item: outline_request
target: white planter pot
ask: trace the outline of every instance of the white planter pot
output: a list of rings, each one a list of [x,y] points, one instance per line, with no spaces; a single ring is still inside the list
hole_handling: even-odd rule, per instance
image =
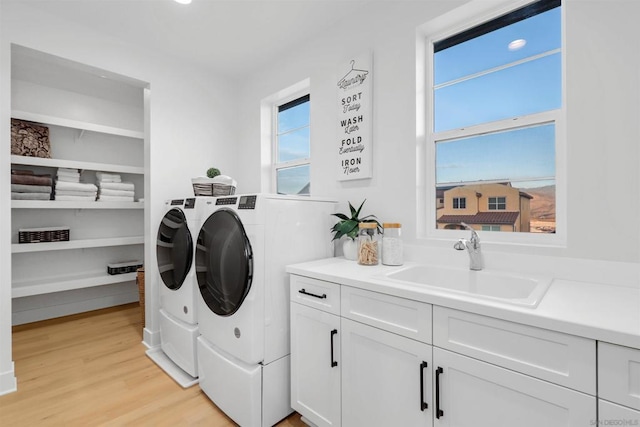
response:
[[[357,241],[350,238],[346,238],[343,242],[343,246],[342,246],[344,257],[349,260],[353,260],[353,261],[357,260]]]

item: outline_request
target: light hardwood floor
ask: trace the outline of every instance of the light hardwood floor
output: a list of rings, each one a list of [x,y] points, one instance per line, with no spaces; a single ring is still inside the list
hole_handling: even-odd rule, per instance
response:
[[[146,348],[141,342],[142,337],[140,308],[137,303],[15,327],[13,331],[13,353],[18,381],[18,392],[0,397],[0,426],[82,426],[235,426],[234,422],[223,414],[197,386],[183,389],[168,376],[145,355]],[[277,425],[281,427],[299,427],[304,426],[298,414],[294,413]]]

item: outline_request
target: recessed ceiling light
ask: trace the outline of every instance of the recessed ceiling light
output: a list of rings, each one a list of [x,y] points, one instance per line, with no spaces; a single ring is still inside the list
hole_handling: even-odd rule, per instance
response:
[[[192,0],[173,0],[176,2],[180,4],[190,4]]]
[[[527,43],[525,39],[518,39],[511,41],[508,45],[508,49],[511,51],[515,51],[520,49],[524,47]]]

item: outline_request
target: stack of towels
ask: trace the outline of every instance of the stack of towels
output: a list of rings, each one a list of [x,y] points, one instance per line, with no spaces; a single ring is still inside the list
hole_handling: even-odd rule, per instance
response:
[[[50,200],[52,192],[52,179],[50,175],[35,175],[33,171],[29,170],[11,170],[11,199],[16,200]]]
[[[95,201],[97,194],[97,187],[93,184],[80,182],[80,174],[77,169],[59,168],[56,175],[57,177],[55,185],[55,200],[64,201]]]
[[[101,172],[96,172],[97,183],[99,191],[98,194],[98,201],[119,201],[134,202],[135,186],[132,182],[122,182],[121,176],[118,174],[113,174]]]

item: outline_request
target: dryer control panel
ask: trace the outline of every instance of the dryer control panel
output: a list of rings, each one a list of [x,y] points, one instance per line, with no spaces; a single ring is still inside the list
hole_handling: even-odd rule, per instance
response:
[[[238,205],[238,209],[255,209],[256,205],[257,196],[255,195],[251,195],[253,196],[241,196]]]

